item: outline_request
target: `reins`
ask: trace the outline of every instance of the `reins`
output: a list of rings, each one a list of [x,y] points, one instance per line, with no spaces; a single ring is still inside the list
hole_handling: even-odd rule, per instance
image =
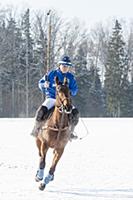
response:
[[[69,129],[69,116],[67,115],[71,114],[72,110],[71,99],[68,98],[70,98],[69,89],[68,89],[66,80],[65,78],[64,84],[65,85],[59,85],[59,82],[58,78],[57,76],[55,80],[56,84],[56,101],[55,106],[56,110],[55,111],[54,118],[56,117],[56,113],[58,117],[58,118],[57,122],[52,124],[50,122],[50,127],[47,123],[47,126],[44,126],[43,129],[47,129],[52,130],[57,132],[56,145],[60,139],[60,136],[63,131],[66,131],[66,134]],[[52,117],[51,115],[51,120],[53,120]],[[62,86],[64,87],[62,88],[60,87]],[[59,112],[57,113],[55,112]],[[68,119],[68,123],[67,121]]]
[[[64,108],[63,102],[67,99],[69,98],[65,97],[61,102],[60,97],[58,100],[60,101],[60,105],[55,105],[57,108],[59,113],[60,112],[61,113],[61,117],[60,124],[58,129],[57,140],[56,138],[56,143],[57,145],[62,131],[66,131],[69,127],[70,126],[66,126],[66,127],[62,129],[64,121],[64,116],[65,114],[69,114],[72,112],[66,112]]]
[[[58,134],[59,136],[61,131],[65,131],[70,127],[68,126],[67,126],[63,128],[62,129],[64,115],[67,114],[69,114],[73,111],[66,111],[64,108],[63,102],[67,99],[69,99],[67,97],[62,100],[64,101],[61,101],[59,97],[59,100],[58,98],[60,105],[57,105],[56,103],[55,107],[57,108],[58,112],[62,114],[61,117],[60,125],[59,128],[49,126],[45,126],[41,128],[44,130],[49,129],[54,131],[58,131],[59,133]]]
[[[64,112],[64,105],[63,104],[65,100],[69,100],[69,98],[68,97],[64,97],[64,99],[62,101],[58,96],[58,98],[59,103],[58,101],[59,105],[54,105],[59,109],[57,110],[61,113],[66,112],[64,113],[70,114],[72,110],[71,111],[67,111],[65,110]],[[56,94],[58,95],[58,93]]]
[[[59,139],[61,132],[62,131],[63,131],[62,127],[64,114],[66,113],[69,114],[71,113],[71,111],[67,113],[67,112],[64,111],[63,102],[67,99],[69,98],[65,98],[61,101],[59,97],[58,101],[59,100],[60,105],[56,105],[56,107],[57,107],[59,112],[62,113],[61,121],[60,126],[58,130],[59,132],[57,138],[58,139]],[[87,137],[90,133],[91,132],[89,132],[87,127],[81,117],[81,121],[86,131],[86,134],[82,137],[78,137],[79,140],[81,140]],[[65,130],[69,127],[68,126],[64,128],[66,129]]]

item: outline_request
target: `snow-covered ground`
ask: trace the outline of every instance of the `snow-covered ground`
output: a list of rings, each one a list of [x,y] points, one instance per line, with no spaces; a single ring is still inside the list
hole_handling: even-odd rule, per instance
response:
[[[80,120],[75,132],[81,137],[87,133],[82,121],[83,120],[88,129],[89,133],[84,139],[71,142],[69,142],[62,157],[57,166],[55,174],[55,180],[47,185],[46,189],[43,191],[38,190],[39,183],[35,182],[34,178],[38,165],[38,152],[36,147],[34,138],[30,134],[35,119],[0,119],[0,200],[70,200],[114,200],[118,199],[122,200],[133,199],[133,118],[125,119],[90,118]],[[47,174],[52,158],[52,150],[49,150],[47,157],[47,166],[44,173]]]

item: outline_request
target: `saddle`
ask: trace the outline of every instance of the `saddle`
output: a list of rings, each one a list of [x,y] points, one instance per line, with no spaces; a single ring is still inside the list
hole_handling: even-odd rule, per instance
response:
[[[41,127],[45,127],[47,120],[50,119],[50,118],[52,115],[54,111],[55,107],[52,107],[52,108],[48,110],[48,111],[43,118],[43,120],[41,121],[35,121],[35,124],[33,129],[31,133],[31,135],[37,137],[39,133],[43,128]],[[79,120],[79,113],[77,109],[75,107],[72,111],[72,113],[68,114],[69,119],[69,123],[71,127],[71,134],[73,134],[75,126],[76,126]]]
[[[79,110],[78,112],[77,108],[74,108],[70,114],[68,114],[69,123],[71,126],[73,130],[74,130],[74,129],[77,124],[79,120]],[[45,125],[47,120],[50,119],[50,118],[52,115],[54,111],[55,107],[54,105],[52,108],[48,110],[48,111],[43,118],[43,123],[42,121],[43,125]]]

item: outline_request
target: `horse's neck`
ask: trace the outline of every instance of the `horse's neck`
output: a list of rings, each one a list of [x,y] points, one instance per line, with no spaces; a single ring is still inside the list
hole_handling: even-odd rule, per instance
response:
[[[53,118],[56,122],[60,122],[62,117],[63,113],[59,112],[58,108],[56,106],[55,109],[53,113]]]

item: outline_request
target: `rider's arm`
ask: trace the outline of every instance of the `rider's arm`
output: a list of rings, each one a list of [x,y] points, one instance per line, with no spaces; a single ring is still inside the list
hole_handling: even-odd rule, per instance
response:
[[[51,83],[51,78],[53,74],[53,71],[51,71],[47,74],[46,74],[39,80],[38,85],[41,91],[44,92],[45,92],[45,88],[46,90],[49,86],[50,81]]]
[[[78,92],[78,88],[76,80],[74,76],[72,74],[70,77],[70,81],[69,88],[72,96],[75,96],[77,93]]]

